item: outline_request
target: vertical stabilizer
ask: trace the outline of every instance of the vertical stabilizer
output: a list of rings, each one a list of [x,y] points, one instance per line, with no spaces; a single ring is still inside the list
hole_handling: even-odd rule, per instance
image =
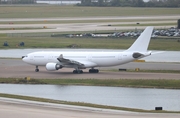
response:
[[[150,27],[146,27],[146,28],[141,34],[136,41],[132,44],[130,48],[125,51],[130,51],[133,52],[131,51],[135,52],[133,51],[142,52],[146,52],[149,45],[149,44],[151,37],[153,29],[153,27],[149,26]]]

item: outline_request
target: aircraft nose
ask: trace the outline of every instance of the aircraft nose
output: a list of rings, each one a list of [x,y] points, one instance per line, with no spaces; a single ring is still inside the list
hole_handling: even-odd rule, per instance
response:
[[[26,56],[22,56],[22,59],[25,63],[27,60]]]

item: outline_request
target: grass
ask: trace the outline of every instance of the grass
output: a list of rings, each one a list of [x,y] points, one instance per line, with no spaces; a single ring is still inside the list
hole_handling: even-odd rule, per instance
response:
[[[31,6],[1,6],[0,9],[0,18],[40,18],[59,17],[80,17],[99,16],[138,16],[165,15],[175,15],[175,14],[179,15],[180,8],[144,8],[124,7],[88,7],[68,6],[56,6],[58,5],[35,6],[29,5]]]
[[[136,70],[136,68],[134,69],[129,69],[125,71],[128,72],[140,72],[153,73],[178,73],[179,75],[180,71],[180,70],[148,70],[142,69]],[[119,70],[117,69],[108,69],[104,70],[100,70],[103,71],[108,71],[115,72],[119,72]],[[141,62],[140,61],[140,63],[141,63]]]
[[[52,20],[36,21],[14,21],[8,22],[10,21],[4,21],[0,22],[0,24],[9,24],[13,26],[13,24],[61,24],[76,23],[99,23],[114,22],[136,22],[138,23],[152,21],[150,22],[155,21],[169,21],[169,19],[116,19],[106,20],[108,19],[97,20],[93,19],[95,20],[80,20],[82,19],[78,20],[68,20],[64,19],[66,20],[61,19],[61,20],[52,21]],[[177,19],[170,19],[173,20],[176,22]]]
[[[0,37],[0,49],[25,48],[66,48],[70,45],[74,44],[78,45],[78,48],[86,48],[105,49],[126,49],[134,42],[136,38],[80,38],[76,38],[54,37],[25,37],[21,36],[24,34],[13,34],[11,35],[16,35],[16,37],[8,37],[3,34],[1,34]],[[161,39],[155,38],[157,39],[152,39],[150,43],[149,50],[169,50],[180,51],[180,43],[176,41],[179,40],[180,40],[179,38],[173,39],[163,38],[159,38]],[[19,47],[18,44],[23,41],[25,44],[25,46],[23,47]],[[10,46],[4,47],[3,44],[6,40]]]
[[[28,79],[6,78],[0,78],[0,83],[5,83],[22,84],[45,84],[62,85],[76,85],[93,86],[109,86],[126,87],[144,88],[158,88],[175,89],[180,89],[180,80],[174,80],[168,79],[170,80],[162,79],[157,80],[155,79],[150,79],[146,80],[142,79],[106,79],[67,79],[34,79],[26,80]]]
[[[18,99],[29,100],[34,101],[45,102],[49,103],[64,104],[70,105],[83,106],[97,108],[111,109],[118,110],[128,111],[137,112],[142,112],[157,113],[180,113],[180,112],[176,111],[178,112],[172,111],[166,111],[162,110],[164,111],[147,110],[137,109],[133,108],[117,107],[114,106],[100,105],[88,103],[76,102],[72,102],[66,101],[56,100],[41,98],[34,97],[22,96],[18,95],[6,94],[0,93],[0,97],[13,98]]]
[[[37,27],[33,28],[29,27],[26,27],[22,28],[0,28],[0,30],[29,30],[32,29],[30,30],[35,29],[45,29],[42,27]]]
[[[45,79],[41,79],[40,81],[47,84],[52,84],[69,85],[78,85],[99,86],[113,86],[128,87],[145,88],[167,88],[180,89],[180,80],[145,80],[141,79],[137,80],[129,79],[118,79],[120,80],[112,79],[105,80],[95,79],[64,79],[59,79],[53,80]]]
[[[138,24],[123,24],[111,25],[114,26],[167,26],[165,27],[170,26],[176,26],[177,23],[144,23],[140,24],[136,25]]]

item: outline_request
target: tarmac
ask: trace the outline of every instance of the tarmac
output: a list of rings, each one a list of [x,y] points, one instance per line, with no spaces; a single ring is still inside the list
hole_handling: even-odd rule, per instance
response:
[[[64,68],[57,71],[47,71],[45,67],[39,67],[40,71],[41,72],[35,72],[35,66],[29,65],[24,62],[20,59],[0,59],[0,77],[3,78],[23,78],[27,77],[39,79],[70,79],[68,78],[75,79],[123,79],[180,79],[180,73],[159,73],[139,72],[133,72],[119,71],[118,72],[119,68],[124,69],[137,69],[135,68],[142,69],[157,70],[157,69],[162,70],[171,70],[173,67],[173,70],[180,70],[180,64],[178,63],[148,63],[134,62],[118,66],[103,68],[97,68],[101,71],[97,74],[90,73],[89,74],[88,69],[82,70],[85,72],[82,74],[73,74],[73,69],[71,68]]]
[[[115,110],[98,108],[83,107],[79,106],[68,105],[54,104],[50,103],[36,102],[24,100],[11,99],[7,98],[0,98],[0,116],[3,118],[24,118],[24,117],[28,118],[32,118],[36,117],[41,118],[93,118],[121,118],[119,117],[128,118],[179,118],[180,116],[180,114],[157,113],[143,113],[131,112]]]

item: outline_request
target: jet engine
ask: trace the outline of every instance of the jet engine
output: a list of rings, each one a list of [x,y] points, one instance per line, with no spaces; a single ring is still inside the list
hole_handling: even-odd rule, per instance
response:
[[[134,55],[132,55],[134,59],[135,58],[136,59],[141,57],[145,57],[151,55],[151,51],[144,53],[140,53],[136,52],[132,54]]]
[[[62,65],[60,65],[56,63],[47,63],[46,65],[46,69],[49,71],[53,71],[58,70],[62,68]]]
[[[133,58],[138,58],[142,56],[143,56],[143,54],[136,52],[138,53],[133,53],[132,57],[133,55]]]

